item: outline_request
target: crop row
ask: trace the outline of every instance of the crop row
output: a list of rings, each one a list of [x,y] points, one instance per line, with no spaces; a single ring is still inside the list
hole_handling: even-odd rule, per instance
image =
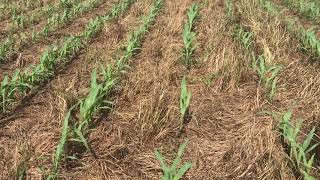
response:
[[[246,51],[247,54],[251,55],[251,68],[255,70],[257,73],[259,77],[259,84],[263,85],[267,91],[269,99],[272,100],[276,92],[277,86],[278,77],[277,77],[279,73],[282,68],[280,65],[268,65],[265,60],[265,56],[264,53],[259,54],[255,53],[260,51],[259,47],[254,45],[254,34],[245,27],[240,24],[240,22],[236,22],[235,19],[234,9],[234,5],[232,0],[226,0],[226,15],[229,21],[235,24],[233,37],[238,41],[239,41]]]
[[[111,12],[104,16],[98,16],[91,20],[86,26],[83,32],[76,36],[70,36],[64,39],[64,41],[59,45],[53,45],[46,49],[44,53],[40,56],[40,63],[34,66],[31,66],[22,72],[18,68],[14,74],[11,78],[6,75],[2,81],[0,88],[0,107],[3,113],[6,112],[8,107],[16,102],[19,96],[25,96],[29,92],[35,89],[42,83],[50,79],[54,74],[59,65],[61,66],[66,63],[70,61],[75,54],[79,53],[80,50],[87,46],[87,45],[94,36],[98,32],[102,29],[104,24],[109,21],[119,16],[130,6],[121,1],[119,5],[113,6]]]
[[[102,82],[98,83],[97,70],[92,71],[90,90],[87,96],[69,110],[64,120],[62,131],[62,136],[56,150],[53,162],[54,166],[50,179],[56,176],[61,162],[62,156],[66,156],[64,150],[65,145],[66,146],[67,142],[72,140],[81,143],[87,150],[91,151],[87,139],[93,119],[93,115],[101,108],[111,108],[110,103],[104,100],[110,95],[110,93],[118,83],[121,75],[126,69],[129,65],[129,61],[137,52],[136,50],[141,46],[141,42],[153,22],[154,22],[157,15],[163,4],[163,0],[156,0],[148,15],[142,18],[143,22],[141,26],[135,31],[131,35],[128,40],[126,48],[123,53],[121,57],[116,59],[115,58],[116,62],[114,66],[109,65],[107,68],[101,66],[102,78]],[[78,121],[74,121],[71,115],[71,111],[75,111],[78,107],[79,117]],[[70,125],[71,129],[69,129],[69,124],[73,122],[73,125]],[[132,3],[129,0],[128,3]]]
[[[320,17],[320,3],[315,1],[305,0],[284,0],[284,3],[288,6],[293,9],[298,10],[299,13],[307,18],[312,20],[316,20],[318,21]]]
[[[301,48],[303,50],[310,53],[314,59],[319,59],[320,57],[320,40],[317,36],[314,29],[310,28],[309,29],[305,29],[303,25],[299,23],[299,21],[289,17],[285,16],[285,20],[284,20],[288,30],[290,31],[299,39]],[[275,5],[271,2],[267,0],[261,0],[260,3],[262,7],[273,14],[279,16],[283,14],[280,10],[280,8]]]
[[[64,26],[69,22],[76,18],[84,13],[89,12],[94,8],[95,8],[102,4],[105,0],[88,0],[74,6],[71,8],[66,8],[62,14],[57,13],[51,14],[43,28],[39,31],[33,31],[27,35],[23,33],[16,35],[11,35],[4,40],[0,45],[0,63],[5,61],[9,57],[16,51],[18,51],[23,47],[27,45],[29,46],[35,42],[50,35],[48,34]],[[19,39],[19,43],[16,43],[17,39]]]
[[[94,114],[98,113],[99,109],[104,108],[111,109],[112,102],[104,100],[109,97],[110,93],[120,81],[121,75],[129,66],[129,60],[138,52],[135,50],[141,47],[141,42],[158,13],[162,6],[164,0],[156,0],[154,5],[151,9],[149,15],[143,18],[143,24],[135,31],[130,36],[123,54],[120,58],[116,58],[113,66],[108,66],[107,68],[101,67],[102,81],[101,83],[97,83],[97,70],[92,71],[90,90],[87,96],[69,110],[64,120],[62,130],[62,136],[56,150],[53,163],[54,165],[54,173],[56,174],[61,162],[62,156],[66,156],[64,148],[69,141],[74,141],[79,142],[90,152],[92,152],[87,139],[93,123],[92,119]],[[156,158],[160,163],[163,173],[162,179],[170,180],[171,179],[179,179],[191,168],[192,164],[188,162],[179,168],[183,153],[187,145],[187,141],[179,147],[178,153],[174,163],[170,166],[165,162],[162,154],[156,150],[155,153]],[[180,131],[183,126],[185,118],[189,115],[189,109],[191,98],[191,93],[187,88],[186,78],[184,77],[181,83],[180,110],[181,122]],[[186,25],[182,34],[184,38],[186,29],[187,27],[190,32],[195,19],[198,15],[198,4],[193,4],[188,10],[188,21],[189,25]],[[184,50],[182,54],[186,54]],[[75,112],[79,114],[77,116]]]
[[[77,4],[81,1],[79,0],[69,0],[65,1],[59,1],[55,4],[49,4],[43,7],[27,13],[12,13],[11,16],[10,23],[11,23],[8,27],[5,33],[8,34],[14,34],[20,31],[31,27],[37,24],[43,19],[51,16],[56,13],[58,13],[72,7],[72,6]]]
[[[21,14],[36,8],[40,6],[41,8],[44,4],[42,0],[32,0],[18,1],[12,2],[8,0],[6,0],[6,1],[0,4],[0,20],[3,20],[13,15],[14,14]]]
[[[312,129],[302,143],[299,143],[298,136],[303,135],[301,131],[302,121],[295,124],[292,123],[292,111],[290,110],[284,113],[280,112],[264,112],[271,115],[275,118],[280,121],[279,125],[279,129],[285,142],[289,145],[290,151],[289,155],[293,163],[303,177],[307,180],[311,180],[315,179],[311,174],[313,166],[315,155],[310,155],[311,151],[315,149],[318,144],[311,144],[311,140],[312,140],[315,134],[315,128]],[[264,82],[266,88],[268,88],[267,84],[271,85],[269,97],[274,95],[277,80],[276,76],[281,69],[281,66],[275,65],[269,67],[265,65],[264,57],[263,54],[258,56],[255,55],[255,51],[251,50],[254,46],[254,42],[253,40],[254,34],[248,30],[241,26],[243,25],[238,24],[235,29],[235,36],[241,43],[247,51],[251,52],[253,58],[252,61],[252,66],[256,69],[258,73],[260,78],[260,82]],[[276,8],[274,8],[269,2],[261,1],[264,7],[268,7],[270,12],[276,12]],[[227,11],[229,16],[234,14],[230,12],[230,6]],[[227,6],[233,3],[230,0]],[[233,17],[228,19],[234,19]]]
[[[188,9],[187,13],[188,19],[183,28],[183,41],[184,45],[183,50],[183,54],[182,61],[189,70],[194,63],[193,61],[192,63],[192,57],[196,48],[195,43],[196,34],[197,33],[193,32],[195,22],[199,17],[199,6],[196,4],[192,4],[192,6]]]

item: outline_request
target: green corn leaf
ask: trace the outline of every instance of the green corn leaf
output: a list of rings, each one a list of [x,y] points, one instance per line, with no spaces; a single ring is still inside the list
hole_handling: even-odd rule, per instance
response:
[[[176,175],[173,179],[173,180],[177,180],[181,179],[184,174],[192,167],[192,163],[187,162],[187,163],[184,164],[178,171]]]
[[[315,126],[309,133],[307,137],[303,143],[302,145],[302,149],[305,151],[306,151],[308,147],[309,147],[312,139],[314,135],[315,130]]]

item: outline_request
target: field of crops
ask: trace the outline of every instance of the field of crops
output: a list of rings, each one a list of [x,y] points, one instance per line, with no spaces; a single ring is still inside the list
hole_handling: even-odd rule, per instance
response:
[[[111,179],[147,180],[152,179],[175,180],[181,179],[200,180],[228,179],[309,180],[320,179],[320,2],[316,0],[115,0],[0,0],[0,179]]]

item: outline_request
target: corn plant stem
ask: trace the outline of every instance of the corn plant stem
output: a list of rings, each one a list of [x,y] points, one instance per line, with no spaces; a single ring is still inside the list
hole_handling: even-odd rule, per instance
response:
[[[113,6],[111,12],[106,15],[102,16],[98,16],[91,20],[87,25],[84,31],[80,35],[76,36],[71,36],[61,43],[59,47],[56,46],[44,52],[40,58],[40,63],[21,73],[19,71],[18,75],[14,76],[14,80],[12,79],[5,87],[10,87],[10,94],[18,94],[24,96],[27,92],[36,90],[41,84],[47,81],[54,76],[55,70],[56,68],[57,70],[60,63],[60,66],[72,60],[72,58],[77,54],[90,43],[91,39],[102,29],[104,24],[118,17],[126,11],[130,7],[134,0],[119,0],[119,3]],[[7,101],[11,103],[16,102],[16,97],[13,97]],[[0,100],[4,102],[5,95],[0,94]],[[6,108],[7,104],[0,103],[0,108]],[[8,79],[6,75],[4,79]]]
[[[26,33],[20,33],[22,34],[16,36],[12,35],[11,35],[2,42],[0,44],[0,48],[5,47],[0,53],[0,64],[4,62],[8,58],[10,58],[10,54],[12,54],[16,51],[20,51],[22,47],[30,46],[36,42],[47,36],[58,29],[64,27],[68,22],[72,21],[84,13],[90,12],[92,9],[97,7],[102,4],[106,0],[88,0],[82,3],[86,5],[81,6],[84,8],[80,11],[76,11],[76,6],[70,11],[74,12],[67,18],[69,19],[63,19],[58,23],[54,25],[53,26],[50,22],[46,23],[41,31],[33,32],[29,33],[27,37],[20,35],[28,34]],[[19,43],[18,47],[18,43],[15,43],[17,38],[18,39],[23,43]],[[47,30],[44,34],[44,29],[48,29]],[[7,42],[12,42],[13,40],[13,43],[9,43]]]
[[[155,18],[161,9],[163,4],[163,0],[156,0],[154,5],[151,9],[148,15],[141,19],[144,19],[143,24],[135,31],[131,34],[127,44],[127,47],[120,59],[117,59],[115,64],[113,68],[109,66],[110,73],[113,77],[111,78],[116,81],[113,82],[109,88],[105,88],[101,93],[101,99],[104,99],[108,97],[110,93],[117,84],[119,78],[120,78],[121,74],[125,69],[130,59],[138,52],[135,50],[141,46],[141,42],[151,25],[155,20]],[[59,154],[54,159],[55,168],[52,174],[57,174],[59,168],[57,168],[61,161],[62,155],[64,151],[64,147],[67,142],[65,134],[66,134],[65,130],[67,129],[64,124],[61,139],[55,154]],[[88,132],[81,132],[82,138],[85,138]],[[102,104],[103,103],[98,103],[95,109],[97,111]],[[102,84],[107,84],[110,79],[106,81],[102,82]],[[85,99],[89,97],[90,93],[89,95],[80,102],[85,102]],[[67,119],[69,119],[69,112],[66,116]],[[91,120],[92,116],[86,118]],[[87,122],[90,123],[90,121]],[[85,130],[88,131],[88,129]],[[101,102],[103,101],[98,101]]]

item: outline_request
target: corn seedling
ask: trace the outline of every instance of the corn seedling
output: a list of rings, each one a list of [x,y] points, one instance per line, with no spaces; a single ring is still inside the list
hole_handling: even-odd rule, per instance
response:
[[[303,29],[305,28],[301,28],[300,33],[300,38],[301,44],[303,49],[306,50],[310,51],[316,57],[320,57],[320,41],[317,37],[314,30],[311,29],[307,30]]]
[[[71,113],[73,110],[77,105],[75,105],[68,111],[63,121],[63,125],[62,129],[61,136],[60,140],[55,152],[55,156],[53,158],[53,163],[54,167],[53,170],[47,178],[47,180],[56,179],[57,174],[59,166],[63,157],[65,153],[65,147],[67,143],[68,137],[69,129],[68,125],[72,117],[71,118]]]
[[[181,162],[182,158],[183,155],[187,145],[188,141],[187,140],[181,145],[180,146],[177,155],[171,166],[167,165],[163,156],[158,150],[155,151],[155,155],[157,160],[159,161],[161,168],[163,172],[162,180],[177,180],[181,179],[186,172],[192,167],[192,163],[188,162],[187,162],[180,168],[178,167]]]
[[[43,37],[48,37],[49,33],[64,25],[68,22],[73,18],[77,18],[76,17],[84,12],[88,12],[89,11],[93,8],[101,4],[104,1],[98,0],[89,0],[82,3],[81,5],[84,7],[82,11],[78,12],[73,10],[77,7],[72,8],[68,8],[64,9],[62,14],[58,14],[59,8],[55,7],[52,12],[57,12],[58,13],[53,13],[48,16],[47,22],[41,30],[37,32],[32,31],[31,33],[26,33],[22,33],[17,36],[10,35],[7,39],[11,39],[11,41],[6,40],[0,44],[0,63],[6,58],[10,55],[9,54],[17,49],[19,50],[19,48],[15,47],[15,39],[19,38],[23,42],[20,44],[30,44],[30,41],[34,42],[38,40]],[[25,27],[26,23],[30,21],[31,23],[31,19],[29,19],[21,15],[16,14],[18,15],[13,16],[13,18],[17,25],[18,26],[22,28]],[[27,37],[23,37],[23,34],[27,34],[29,36]],[[32,22],[34,23],[36,20],[33,19]],[[76,1],[78,0],[74,0],[74,4]],[[8,42],[12,42],[13,43],[8,43]]]
[[[315,128],[312,129],[307,136],[307,137],[303,142],[302,144],[298,142],[298,136],[301,129],[302,123],[302,121],[300,121],[294,126],[293,127],[291,121],[292,113],[290,110],[283,115],[280,123],[279,126],[282,131],[282,134],[285,139],[288,143],[290,147],[290,157],[292,158],[293,162],[297,168],[304,177],[305,179],[310,180],[316,179],[310,175],[311,171],[313,167],[312,167],[314,160],[315,155],[314,154],[310,157],[309,153],[314,150],[317,146],[318,144],[311,145],[311,141],[315,133]]]
[[[234,18],[234,13],[233,0],[227,0],[225,1],[226,5],[226,11],[227,17],[230,19],[228,20],[233,20]]]
[[[18,16],[13,16],[12,21],[13,19],[14,25],[16,25],[17,27],[24,28],[25,27],[26,19],[24,15],[16,15]]]
[[[100,29],[103,24],[103,22],[101,18],[97,17],[97,18],[91,20],[86,27],[86,28],[83,35],[87,41],[88,40],[91,39],[94,35],[96,33],[97,29]]]
[[[15,42],[13,38],[10,35],[4,42],[0,44],[0,63],[5,61],[5,60],[7,56],[7,52],[14,47]]]
[[[9,104],[13,103],[15,100],[16,96],[16,92],[25,92],[26,90],[31,88],[31,85],[28,84],[24,82],[23,81],[21,77],[20,71],[18,68],[10,80],[8,76],[4,76],[4,78],[2,82],[1,81],[0,92],[1,92],[0,97],[1,102],[0,103],[0,107],[2,108],[2,112],[5,113]]]
[[[85,99],[80,102],[80,116],[81,120],[80,122],[75,124],[74,128],[74,132],[76,136],[75,140],[83,143],[85,147],[89,150],[90,150],[88,143],[85,137],[88,133],[89,128],[90,130],[90,125],[92,121],[92,118],[95,112],[96,112],[101,108],[106,108],[111,109],[110,105],[113,104],[109,102],[104,100],[106,96],[108,96],[111,89],[114,87],[116,78],[115,78],[113,74],[113,71],[110,66],[106,71],[102,66],[103,76],[104,76],[103,80],[103,83],[99,84],[98,85],[97,78],[97,74],[96,70],[93,71],[91,79],[91,83],[90,90],[88,95]]]
[[[287,5],[290,7],[298,10],[300,14],[312,20],[318,20],[320,16],[320,6],[319,2],[314,2],[303,0],[285,0],[286,5]]]
[[[243,27],[239,25],[235,30],[234,37],[244,46],[247,51],[252,53],[252,57],[251,66],[257,71],[259,78],[259,83],[263,84],[265,88],[270,92],[268,92],[268,96],[271,100],[272,99],[276,91],[278,78],[277,77],[278,74],[282,68],[281,66],[277,65],[269,66],[265,63],[265,59],[264,55],[259,55],[261,56],[256,57],[255,53],[251,50],[253,46],[253,33],[249,31],[245,31]]]
[[[184,76],[181,83],[181,87],[180,104],[180,113],[181,119],[180,130],[182,130],[183,126],[183,125],[185,122],[186,118],[189,114],[190,103],[192,94],[191,93],[187,88],[186,78]]]
[[[269,12],[273,14],[278,14],[279,12],[278,8],[273,5],[270,1],[266,0],[260,0],[260,5]]]
[[[280,71],[282,68],[282,67],[278,65],[268,66],[265,62],[264,54],[257,57],[256,59],[254,53],[252,53],[253,59],[253,67],[258,73],[260,81],[260,83],[264,85],[267,90],[269,90],[269,98],[272,99],[275,93],[276,89],[276,84],[278,79],[277,76]]]
[[[242,26],[240,26],[236,28],[235,31],[234,35],[237,40],[241,42],[241,44],[246,48],[244,49],[249,50],[252,46],[253,42],[252,38],[253,40],[253,35],[254,35],[253,33],[249,31],[245,31]]]
[[[116,69],[117,74],[124,72],[126,67],[128,67],[127,62],[128,64],[129,59],[134,55],[136,51],[141,45],[141,41],[144,35],[148,30],[151,25],[155,20],[155,18],[160,10],[163,4],[163,0],[157,0],[154,5],[151,9],[148,15],[149,16],[142,17],[143,23],[138,29],[131,34],[127,43],[127,45],[124,52],[124,55],[120,58],[116,60]]]
[[[182,33],[184,46],[183,49],[183,62],[187,67],[189,70],[193,64],[192,59],[192,57],[196,48],[194,44],[195,39],[196,37],[196,33],[192,31],[194,26],[195,21],[198,19],[199,15],[199,5],[194,3],[188,10],[187,12],[188,18],[188,20],[184,26],[183,31],[183,35]]]

